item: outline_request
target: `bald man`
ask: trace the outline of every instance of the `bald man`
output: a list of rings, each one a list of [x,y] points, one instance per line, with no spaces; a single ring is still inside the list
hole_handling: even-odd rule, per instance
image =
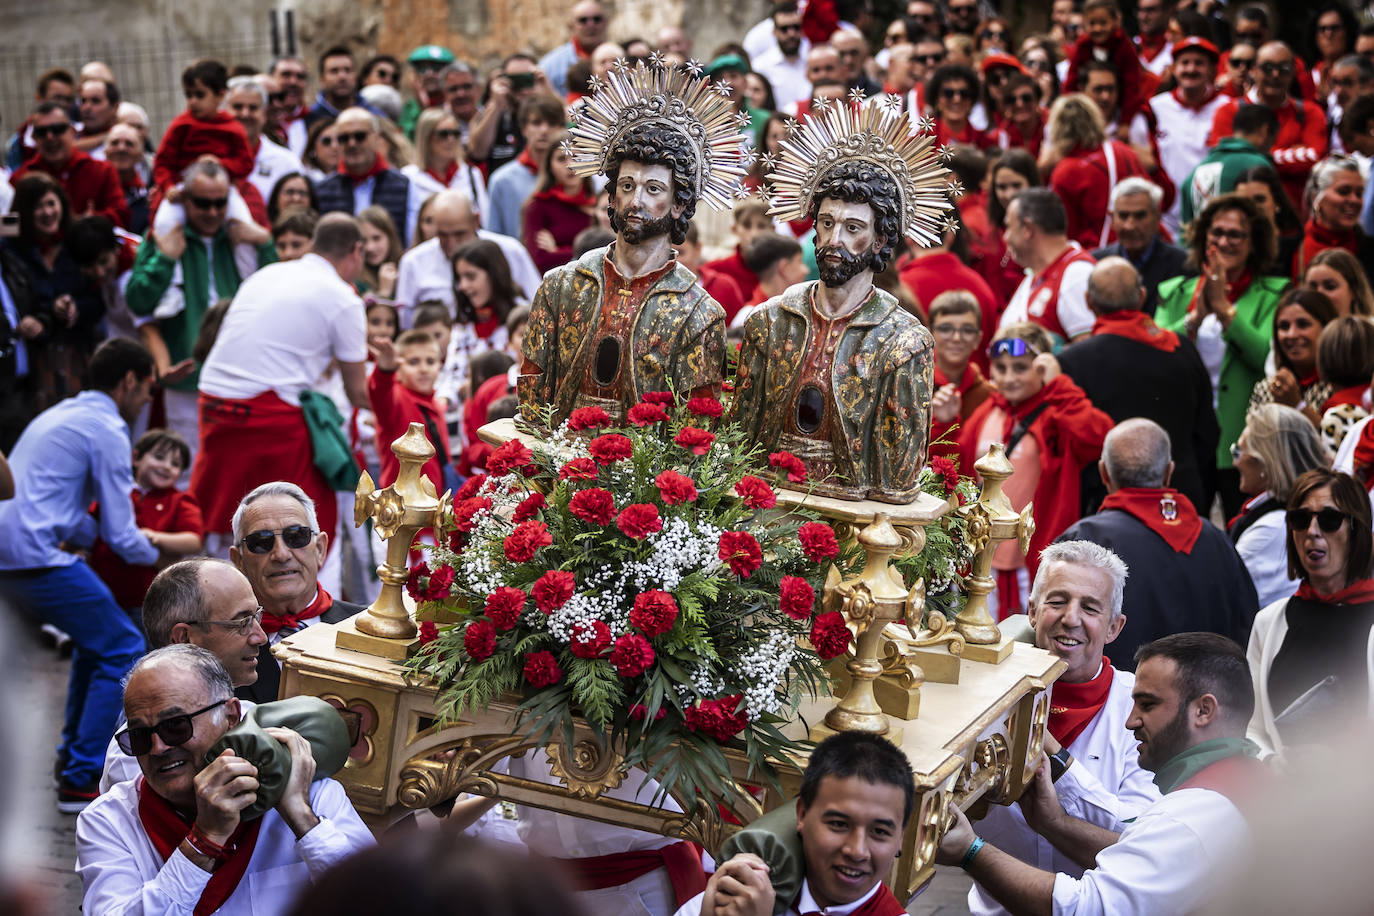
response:
[[[1131,569],[1142,572],[1126,579],[1124,603],[1126,622],[1110,651],[1116,665],[1133,668],[1136,648],[1155,639],[1183,631],[1206,631],[1221,634],[1245,645],[1258,605],[1257,593],[1244,565],[1226,534],[1201,517],[1193,503],[1183,492],[1169,485],[1175,468],[1169,434],[1158,424],[1142,417],[1121,421],[1107,436],[1097,471],[1108,493],[1099,512],[1072,525],[1059,539],[1090,541],[1113,550]]]
[[[341,171],[315,184],[321,213],[344,212],[355,216],[370,205],[379,205],[388,212],[404,245],[409,245],[414,233],[420,207],[428,195],[398,170],[390,167],[378,150],[379,121],[376,115],[360,106],[342,110],[334,124],[341,150]]]
[[[605,41],[609,16],[605,8],[593,0],[583,0],[573,6],[568,21],[569,41],[552,49],[539,62],[539,68],[546,76],[555,93],[561,98],[565,98],[568,92],[567,70],[580,59],[589,59],[596,48]]]
[[[1059,353],[1062,370],[1084,389],[1093,404],[1119,422],[1135,416],[1155,420],[1173,438],[1174,485],[1199,507],[1210,507],[1213,485],[1211,477],[1218,434],[1209,375],[1193,343],[1187,338],[1159,328],[1142,308],[1146,296],[1135,268],[1123,257],[1109,257],[1097,263],[1090,273],[1085,300],[1096,318],[1091,335]],[[1106,491],[1090,466],[1082,478],[1083,515],[1095,511]]]

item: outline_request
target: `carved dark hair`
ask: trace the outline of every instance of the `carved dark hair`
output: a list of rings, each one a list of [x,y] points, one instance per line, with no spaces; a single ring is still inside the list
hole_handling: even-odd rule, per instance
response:
[[[695,179],[697,164],[697,155],[691,144],[677,131],[669,128],[650,125],[630,129],[610,150],[607,174],[612,203],[609,209],[614,217],[614,192],[621,164],[628,161],[649,165],[659,165],[669,167],[673,180],[673,203],[684,208],[681,215],[673,219],[670,233],[673,244],[681,244],[686,238],[687,228],[696,210]]]
[[[902,219],[897,187],[891,178],[876,166],[859,160],[851,160],[840,163],[830,170],[818,186],[811,203],[810,216],[814,222],[822,201],[827,198],[853,203],[869,204],[873,209],[875,235],[881,239],[881,244],[873,255],[872,266],[876,274],[885,269],[902,237]]]

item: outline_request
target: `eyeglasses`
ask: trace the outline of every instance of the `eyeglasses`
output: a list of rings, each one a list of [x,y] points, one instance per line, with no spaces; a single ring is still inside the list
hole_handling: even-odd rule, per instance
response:
[[[336,142],[336,138],[331,135],[322,135],[318,137],[316,142],[321,146],[328,147],[334,146]]]
[[[461,132],[457,129],[440,129],[433,132],[433,136],[440,140],[455,140],[461,138]]]
[[[261,530],[245,535],[241,541],[242,546],[251,553],[259,555],[268,554],[273,548],[279,532],[271,530]],[[283,528],[279,533],[282,541],[288,549],[302,549],[310,544],[316,532],[306,525],[295,524]]]
[[[1327,533],[1333,533],[1339,529],[1351,516],[1333,507],[1325,507],[1317,511],[1301,508],[1288,510],[1285,517],[1289,529],[1293,531],[1303,531],[1308,530],[1315,516],[1320,530]]]
[[[1237,443],[1233,443],[1229,450],[1233,463],[1238,463],[1245,454],[1247,454],[1243,448]]]
[[[1293,71],[1293,65],[1271,62],[1267,62],[1259,65],[1260,71],[1268,76],[1278,76],[1288,74]]]
[[[1345,31],[1344,26],[1338,23],[1336,24],[1318,25],[1316,30],[1319,34],[1330,35]]]
[[[336,135],[340,143],[346,145],[351,144],[362,144],[367,142],[372,135],[369,131],[340,132]]]
[[[155,733],[167,747],[178,747],[190,740],[194,733],[193,719],[230,701],[233,697],[224,699],[191,713],[172,716],[150,727],[137,727],[129,726],[114,735],[115,740],[121,751],[127,755],[135,757],[146,755],[152,751],[152,738]]]
[[[208,198],[196,196],[192,196],[187,199],[192,205],[198,209],[204,210],[219,209],[226,209],[228,202],[228,197]]]
[[[941,90],[940,95],[942,99],[952,100],[955,99],[971,99],[973,95],[972,91],[966,88],[960,88],[946,87]]]
[[[51,137],[58,137],[67,133],[73,126],[69,123],[37,126],[32,127],[32,132],[33,138],[39,140]]]
[[[962,338],[973,339],[979,336],[980,328],[970,325],[959,325],[943,323],[934,326],[933,331],[938,336],[952,338]]]
[[[1036,99],[1033,93],[1028,92],[1026,93],[1017,93],[1012,98],[1012,102],[1017,105],[1028,106],[1036,104]]]
[[[775,25],[775,29],[779,32],[784,33],[800,33],[803,27],[799,24],[787,24],[785,25]]]
[[[1256,45],[1264,43],[1264,33],[1257,31],[1243,31],[1237,30],[1235,33],[1235,41]]]
[[[260,624],[264,615],[263,607],[259,607],[250,615],[234,618],[226,621],[212,620],[195,622],[201,626],[218,626],[232,631],[243,637],[249,636],[256,625]]]
[[[1208,239],[1224,240],[1234,242],[1240,242],[1244,240],[1249,236],[1249,232],[1236,229],[1227,229],[1216,226],[1209,228],[1207,235]]]
[[[1008,33],[1000,29],[992,29],[983,31],[979,37],[982,40],[987,40],[1006,41],[1008,38]]]
[[[994,342],[989,350],[989,356],[994,359],[1003,356],[1020,357],[1028,355],[1036,356],[1040,355],[1040,351],[1032,344],[1020,338],[1006,338]]]

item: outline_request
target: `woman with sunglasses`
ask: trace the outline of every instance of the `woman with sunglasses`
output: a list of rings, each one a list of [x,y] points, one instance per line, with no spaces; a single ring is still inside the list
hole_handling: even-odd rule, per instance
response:
[[[1240,98],[1247,94],[1253,86],[1253,71],[1256,63],[1257,47],[1249,42],[1237,42],[1223,57],[1223,65],[1216,84],[1219,91],[1232,98]]]
[[[936,146],[963,144],[984,148],[992,145],[992,140],[971,122],[971,115],[978,98],[979,81],[976,73],[969,68],[947,64],[936,69],[927,84],[925,98],[934,109],[934,134]]]
[[[1328,729],[1353,717],[1364,719],[1368,707],[1374,662],[1374,544],[1369,496],[1362,485],[1347,474],[1323,468],[1309,471],[1296,479],[1286,506],[1286,556],[1289,573],[1301,582],[1294,593],[1265,606],[1255,618],[1247,652],[1255,689],[1255,710],[1247,733],[1265,755],[1283,756],[1305,745],[1334,743],[1335,737]]]
[[[1011,52],[1011,37],[1010,28],[1006,20],[999,17],[992,17],[983,20],[975,34],[975,41],[978,55],[981,57],[988,54],[997,53],[1007,54]]]
[[[1310,214],[1304,233],[1303,242],[1291,267],[1293,278],[1299,279],[1315,256],[1326,249],[1341,248],[1354,255],[1367,275],[1374,271],[1374,239],[1365,233],[1360,224],[1365,186],[1365,180],[1355,159],[1342,156],[1332,156],[1318,163],[1313,169],[1304,192],[1304,211]]]
[[[1330,76],[1332,68],[1341,57],[1354,52],[1359,25],[1355,15],[1346,4],[1335,0],[1326,0],[1309,21],[1305,57],[1310,65],[1311,78],[1316,86],[1318,98],[1325,99],[1331,94]]]
[[[1237,514],[1228,522],[1228,532],[1255,586],[1260,608],[1289,595],[1298,584],[1285,565],[1283,543],[1285,538],[1282,511],[1287,504],[1296,479],[1307,471],[1329,466],[1329,456],[1315,428],[1307,418],[1293,408],[1269,403],[1252,411],[1240,436],[1228,449],[1238,474],[1240,491],[1248,497]]]
[[[450,112],[440,108],[430,108],[421,112],[416,122],[414,136],[415,162],[403,167],[400,171],[429,195],[450,188],[462,191],[472,202],[474,213],[479,216],[488,209],[488,197],[486,183],[480,170],[466,162],[458,121]]]
[[[1251,411],[1265,404],[1276,403],[1297,409],[1316,427],[1320,426],[1322,406],[1332,391],[1330,384],[1321,379],[1317,365],[1318,342],[1324,328],[1338,317],[1338,312],[1328,297],[1314,290],[1294,288],[1285,293],[1276,310],[1271,348],[1275,371],[1254,384],[1250,400]]]
[[[1273,226],[1248,199],[1233,193],[1212,197],[1189,227],[1189,268],[1201,271],[1201,276],[1173,278],[1160,283],[1155,321],[1163,328],[1190,336],[1208,369],[1216,396],[1219,431],[1217,489],[1227,516],[1237,512],[1243,499],[1229,447],[1240,435],[1253,386],[1264,377],[1277,305],[1289,281],[1282,277],[1266,276],[1274,260],[1276,245]]]
[[[326,117],[318,120],[310,127],[302,161],[307,175],[313,182],[318,182],[338,172],[341,151],[333,118]]]

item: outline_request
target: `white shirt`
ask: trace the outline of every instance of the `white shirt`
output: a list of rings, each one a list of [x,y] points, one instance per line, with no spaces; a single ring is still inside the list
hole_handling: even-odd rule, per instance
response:
[[[1216,111],[1230,99],[1220,92],[1197,111],[1178,101],[1172,93],[1162,93],[1148,99],[1154,114],[1157,128],[1154,134],[1159,152],[1160,164],[1178,191],[1172,206],[1163,216],[1162,221],[1177,238],[1180,234],[1180,198],[1185,191],[1187,176],[1210,152],[1206,141]],[[1149,128],[1143,118],[1137,118],[1131,126],[1130,141],[1138,145],[1149,145]]]
[[[798,103],[811,99],[812,86],[806,75],[806,58],[809,43],[804,38],[798,56],[790,60],[784,57],[777,45],[754,61],[754,70],[766,78],[772,87],[777,110],[795,110]]]
[[[777,44],[772,17],[770,16],[752,26],[746,33],[741,44],[751,61],[758,59],[771,50],[777,50]]]
[[[1286,546],[1288,537],[1284,511],[1280,509],[1266,514],[1245,529],[1236,543],[1236,549],[1245,566],[1256,589],[1259,607],[1263,608],[1275,602],[1292,596],[1300,584],[1299,580],[1290,578],[1288,572]],[[1266,493],[1262,498],[1269,498],[1271,494]]]
[[[117,784],[83,811],[76,823],[77,871],[83,882],[82,912],[88,916],[112,914],[191,914],[212,875],[191,862],[178,848],[164,864],[138,818],[139,779]],[[350,803],[340,783],[322,778],[310,786],[310,803],[320,822],[298,841],[277,810],[266,812],[246,874],[217,913],[223,916],[261,916],[288,912],[300,891],[341,860],[374,844],[373,837]]]
[[[485,180],[480,170],[473,168],[467,163],[460,164],[447,188],[431,174],[422,170],[415,164],[409,164],[401,168],[401,172],[412,182],[412,186],[418,185],[424,192],[426,196],[448,189],[454,189],[463,192],[471,202],[473,210],[479,216],[488,210],[488,197]]]
[[[1096,867],[1077,879],[1063,873],[1056,875],[1053,892],[1053,913],[1057,916],[1107,916],[1152,916],[1193,913],[1201,909],[1236,864],[1247,861],[1253,837],[1243,815],[1226,797],[1207,788],[1179,789],[1165,796],[1128,825],[1117,842],[1098,853]]]
[[[304,156],[308,141],[308,126],[304,117],[300,117],[289,122],[285,128],[288,149],[299,158]]]
[[[1075,760],[1054,785],[1061,803],[1067,813],[1117,833],[1126,828],[1123,822],[1138,815],[1161,798],[1152,774],[1138,766],[1138,744],[1124,724],[1131,714],[1134,674],[1116,669],[1105,706],[1068,747]],[[1037,868],[1078,878],[1084,869],[1027,826],[1020,805],[991,806],[988,816],[977,824],[978,833],[997,848]],[[975,882],[967,896],[971,914],[999,914],[1007,912]]]
[[[847,916],[868,902],[883,887],[881,882],[875,883],[871,889],[858,900],[848,904],[829,907],[823,907],[817,903],[809,888],[809,884],[804,878],[802,889],[795,906],[790,906],[785,912],[786,916],[798,916],[802,913],[819,913],[825,916]],[[675,916],[700,916],[705,892],[692,898],[676,911]]]
[[[1053,306],[1060,324],[1071,338],[1090,332],[1097,319],[1086,303],[1086,288],[1094,265],[1085,261],[1075,261],[1064,269],[1059,287],[1058,296]],[[1029,301],[1032,289],[1035,285],[1034,271],[1026,268],[1025,277],[1013,295],[999,323],[1000,328],[1012,323],[1034,321],[1029,311]],[[1038,305],[1039,310],[1034,317],[1041,317],[1047,309],[1042,305]]]
[[[402,329],[410,328],[414,308],[423,301],[432,300],[442,301],[449,309],[451,315],[456,314],[453,271],[449,259],[443,252],[438,239],[433,238],[404,253],[398,265],[398,276],[395,296]],[[540,285],[541,278],[529,254],[518,241],[510,237],[479,229],[476,234],[479,238],[492,241],[502,248],[511,270],[512,280],[527,300],[532,300]]]
[[[248,178],[262,196],[264,204],[268,202],[273,188],[280,178],[292,172],[303,172],[303,166],[297,155],[290,150],[262,136],[253,169]]]
[[[367,358],[365,313],[361,299],[324,258],[311,253],[296,261],[272,264],[252,275],[240,286],[201,372],[198,390],[210,396],[247,400],[271,389],[286,403],[298,406],[300,392],[313,386],[333,359],[343,363],[362,362]]]
[[[104,794],[116,785],[140,777],[141,771],[137,758],[124,754],[113,735],[106,750],[105,765],[99,784],[99,793]],[[258,704],[251,701],[240,699],[241,714],[245,715]],[[121,711],[119,722],[116,727],[116,732],[122,729],[126,721]]]

